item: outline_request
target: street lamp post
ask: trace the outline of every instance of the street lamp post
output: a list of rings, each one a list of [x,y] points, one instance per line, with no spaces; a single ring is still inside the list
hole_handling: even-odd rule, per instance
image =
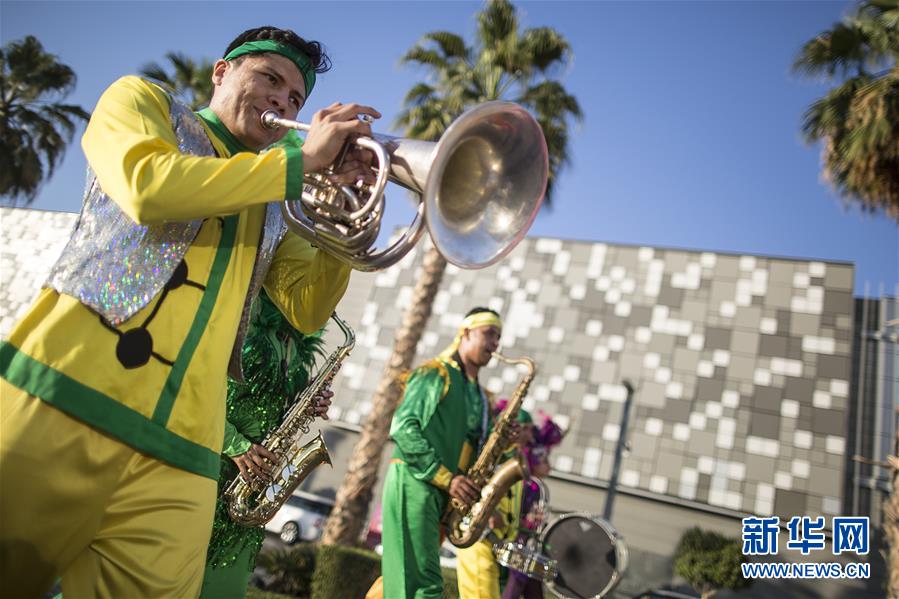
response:
[[[634,392],[634,388],[632,384],[629,380],[625,379],[622,383],[626,389],[627,393],[620,425],[620,429],[614,457],[613,466],[603,513],[603,519],[610,523],[612,515],[614,500],[617,489],[620,468],[623,455],[627,440],[627,434],[629,423],[629,416]]]

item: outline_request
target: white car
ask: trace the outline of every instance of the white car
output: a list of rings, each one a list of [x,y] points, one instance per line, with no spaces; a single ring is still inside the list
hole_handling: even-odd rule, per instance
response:
[[[290,545],[300,541],[317,541],[321,536],[324,524],[334,504],[334,500],[296,490],[271,520],[265,525],[265,529],[278,535],[285,544]]]

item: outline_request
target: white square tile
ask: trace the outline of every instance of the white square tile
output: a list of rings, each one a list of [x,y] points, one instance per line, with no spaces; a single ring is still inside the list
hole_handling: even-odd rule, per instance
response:
[[[721,417],[723,413],[723,408],[722,404],[715,402],[710,402],[706,404],[705,412],[707,417],[716,419]]]
[[[824,391],[816,390],[813,394],[813,405],[816,407],[826,409],[830,409],[832,405],[831,397],[830,394]]]
[[[652,352],[648,352],[644,355],[643,362],[643,366],[648,369],[653,370],[659,367],[660,363],[660,354]]]
[[[827,452],[835,454],[843,454],[845,449],[845,441],[843,437],[831,435],[827,435],[825,444]]]
[[[560,392],[564,389],[565,385],[565,379],[561,376],[557,375],[549,376],[548,384],[550,391],[556,392]]]
[[[654,475],[650,477],[649,487],[650,491],[661,494],[665,494],[667,492],[668,484],[668,480],[665,476]]]
[[[561,472],[571,472],[573,465],[573,460],[570,456],[558,454],[554,456],[553,463],[553,467],[557,470]]]
[[[599,406],[600,401],[598,397],[594,395],[590,394],[585,394],[582,399],[582,409],[589,411],[597,411]]]
[[[760,332],[767,334],[772,335],[777,333],[777,321],[775,318],[765,317],[760,320],[760,324],[759,328]]]
[[[791,471],[792,475],[801,478],[808,478],[810,471],[810,465],[808,461],[798,459],[794,459],[792,463]]]
[[[788,418],[797,418],[799,414],[799,404],[797,401],[789,399],[784,399],[781,403],[781,415]]]
[[[604,440],[610,441],[614,442],[618,440],[620,431],[620,427],[618,424],[610,423],[606,423],[603,428],[603,432],[602,435]]]
[[[692,350],[698,351],[703,349],[704,345],[704,335],[694,333],[689,336],[687,342],[688,348]]]
[[[635,488],[639,486],[640,476],[638,471],[626,469],[622,472],[620,480],[621,484],[624,486]]]
[[[599,336],[602,331],[602,322],[597,320],[588,320],[585,327],[585,331],[587,335],[592,336]]]
[[[689,425],[682,423],[675,423],[672,430],[672,435],[675,440],[687,442],[690,437],[690,429]]]
[[[664,426],[662,420],[657,418],[647,418],[645,425],[645,432],[650,435],[654,436],[658,436],[662,434]]]
[[[635,331],[635,340],[640,343],[644,343],[645,344],[650,342],[652,335],[651,329],[644,327],[638,327]]]
[[[730,362],[730,353],[726,350],[715,350],[713,353],[713,357],[712,361],[716,366],[727,367]]]
[[[848,385],[848,381],[837,379],[833,379],[830,383],[830,391],[833,396],[844,398],[848,397],[848,393],[849,389]]]
[[[776,472],[774,478],[774,482],[776,487],[780,489],[788,490],[792,490],[792,477],[789,473],[785,472]]]
[[[671,381],[666,385],[666,389],[665,391],[666,397],[674,399],[681,399],[683,396],[683,384],[678,381]]]
[[[655,381],[662,384],[666,384],[670,381],[671,377],[671,369],[662,367],[657,369],[654,376]]]
[[[565,336],[565,330],[561,327],[552,326],[554,327],[550,327],[547,333],[547,340],[552,343],[560,343],[564,340]]]
[[[609,349],[613,351],[620,352],[624,347],[624,337],[617,335],[611,335],[608,340],[608,345]]]
[[[813,437],[811,431],[796,430],[794,433],[793,443],[797,448],[806,449],[810,449],[812,446]]]
[[[740,395],[737,391],[731,390],[726,390],[722,392],[721,402],[723,406],[730,408],[738,408],[740,401]]]
[[[829,515],[838,515],[842,512],[839,498],[834,497],[826,496],[822,498],[822,512]]]

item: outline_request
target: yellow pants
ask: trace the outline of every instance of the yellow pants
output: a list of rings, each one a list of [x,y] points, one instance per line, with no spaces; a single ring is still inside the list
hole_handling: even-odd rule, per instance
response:
[[[215,503],[216,481],[171,466],[140,453],[0,380],[0,597],[41,597],[61,574],[65,599],[94,598],[197,597],[201,586]]]
[[[467,548],[457,550],[457,576],[460,599],[500,599],[499,578],[499,566],[494,557],[491,544],[486,540],[482,540]]]

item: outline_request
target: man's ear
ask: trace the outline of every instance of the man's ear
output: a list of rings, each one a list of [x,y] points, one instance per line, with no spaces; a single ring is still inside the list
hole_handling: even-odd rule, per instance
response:
[[[221,86],[225,72],[231,67],[230,63],[220,58],[213,66],[212,76],[211,79],[214,86]]]

